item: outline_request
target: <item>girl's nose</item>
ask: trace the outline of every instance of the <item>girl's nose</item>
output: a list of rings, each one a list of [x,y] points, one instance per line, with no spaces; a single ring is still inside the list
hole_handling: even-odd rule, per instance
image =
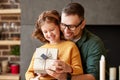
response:
[[[50,32],[48,32],[48,36],[51,36],[53,34]]]

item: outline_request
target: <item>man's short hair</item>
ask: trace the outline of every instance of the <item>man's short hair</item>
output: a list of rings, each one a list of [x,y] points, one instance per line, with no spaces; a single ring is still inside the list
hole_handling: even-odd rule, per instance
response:
[[[71,3],[67,4],[62,10],[62,13],[65,13],[67,15],[77,15],[82,18],[84,18],[84,8],[81,4],[77,3]]]

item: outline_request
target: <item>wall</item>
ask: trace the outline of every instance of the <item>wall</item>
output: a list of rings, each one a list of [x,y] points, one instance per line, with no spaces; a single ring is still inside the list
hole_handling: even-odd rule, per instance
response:
[[[119,42],[118,44],[117,43],[118,40],[120,40],[117,36],[116,34],[120,35],[119,29],[120,31],[120,26],[110,26],[106,27],[105,25],[116,25],[120,25],[120,15],[119,17],[120,12],[119,10],[120,4],[119,6],[120,0],[96,0],[71,0],[73,1],[82,3],[85,8],[86,13],[87,25],[100,25],[104,25],[103,27],[99,27],[99,28],[96,26],[97,27],[88,26],[89,29],[100,36],[103,40],[105,42],[105,46],[106,46],[110,54],[109,57],[113,59],[113,61],[111,60],[112,67],[114,64],[115,66],[119,64],[115,61],[118,61],[115,59],[119,59],[118,57],[116,58],[116,57],[120,51],[119,51]],[[40,13],[45,10],[56,9],[60,12],[64,5],[70,2],[70,0],[34,0],[36,1],[30,0],[21,0],[21,7],[22,11],[21,20],[22,27],[21,32],[21,80],[24,80],[25,76],[24,75],[27,69],[33,53],[35,50],[35,48],[42,45],[40,42],[32,38],[31,39],[32,29],[33,31],[35,21]],[[112,42],[116,42],[115,44]],[[118,45],[117,47],[116,44],[117,44]],[[111,32],[113,33],[110,33]],[[116,55],[113,55],[114,54]]]
[[[111,0],[72,0],[73,2],[77,2],[82,3],[82,4],[85,8],[86,13],[85,14],[87,20],[87,24],[120,24],[120,15],[119,17],[120,11],[120,4],[119,6],[120,0],[113,0],[115,1]],[[21,0],[21,4],[22,12],[23,13],[22,16],[22,24],[33,24],[34,26],[34,23],[37,17],[42,11],[52,9],[56,9],[60,12],[63,7],[66,4],[72,1],[70,0],[43,0],[34,1],[32,0]]]

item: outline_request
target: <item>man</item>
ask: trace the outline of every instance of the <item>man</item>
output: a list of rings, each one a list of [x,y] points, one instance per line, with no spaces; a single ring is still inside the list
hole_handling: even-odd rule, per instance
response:
[[[83,75],[72,76],[71,79],[72,80],[99,80],[99,61],[101,57],[101,55],[104,55],[106,58],[106,51],[104,47],[103,43],[100,38],[88,31],[85,27],[86,21],[84,17],[84,8],[78,3],[71,3],[67,5],[63,8],[61,16],[61,31],[63,32],[64,36],[67,40],[71,40],[75,42],[78,47],[79,48],[82,60],[83,69],[84,73]],[[61,61],[56,61],[57,68],[59,66],[63,67],[63,71],[68,69],[70,70],[70,66]],[[66,77],[63,77],[63,75],[58,75],[57,73],[53,72],[53,73],[48,71],[48,74],[57,78],[61,76],[62,76],[62,79],[60,80],[66,80]],[[70,76],[71,75],[67,76],[67,80],[70,80]]]

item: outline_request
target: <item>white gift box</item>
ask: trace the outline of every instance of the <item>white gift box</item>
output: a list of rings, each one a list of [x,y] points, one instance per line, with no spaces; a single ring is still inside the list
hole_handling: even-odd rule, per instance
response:
[[[33,68],[35,73],[46,73],[46,69],[50,67],[50,66],[55,62],[53,61],[57,59],[58,49],[54,48],[36,48],[34,61]]]

